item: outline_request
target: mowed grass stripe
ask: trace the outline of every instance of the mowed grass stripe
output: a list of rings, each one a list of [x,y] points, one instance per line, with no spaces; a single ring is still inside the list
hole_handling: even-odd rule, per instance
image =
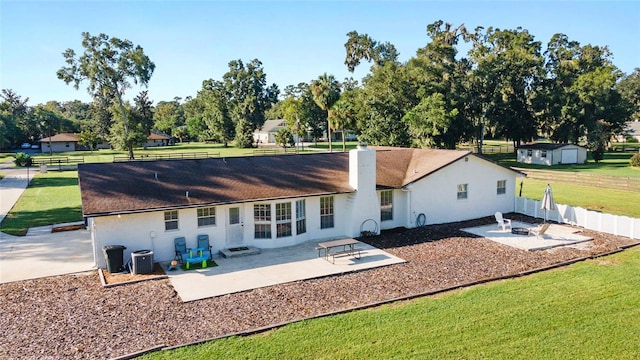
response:
[[[37,174],[32,180],[29,187],[25,191],[3,221],[0,227],[1,231],[13,235],[24,236],[29,227],[33,227],[70,222],[82,221],[81,202],[77,171],[50,171],[46,174]]]
[[[389,359],[423,358],[436,359],[562,359],[570,358],[591,359],[636,359],[640,353],[640,292],[638,288],[640,281],[640,249],[635,248],[611,256],[579,263],[566,268],[535,274],[530,276],[483,285],[442,295],[382,306],[377,308],[300,322],[266,333],[244,338],[238,337],[228,338],[166,352],[150,354],[147,359],[207,359],[214,358],[237,359],[362,359],[366,358]]]
[[[622,215],[636,218],[640,218],[640,193],[620,190],[582,186],[544,181],[525,178],[516,179],[516,195],[518,195],[520,190],[520,183],[523,182],[522,191],[522,197],[524,197],[536,200],[541,200],[547,184],[551,184],[553,192],[554,200],[557,203],[580,207],[588,209],[616,215]]]

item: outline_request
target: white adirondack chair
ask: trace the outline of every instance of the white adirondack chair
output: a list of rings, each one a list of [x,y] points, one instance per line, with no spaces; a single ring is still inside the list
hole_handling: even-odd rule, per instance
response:
[[[503,216],[501,212],[495,212],[495,217],[498,227],[501,227],[504,232],[507,228],[512,229],[511,221],[512,220],[503,218]]]

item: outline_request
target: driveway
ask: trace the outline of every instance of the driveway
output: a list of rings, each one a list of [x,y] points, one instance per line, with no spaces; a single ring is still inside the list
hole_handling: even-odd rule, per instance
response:
[[[0,283],[24,280],[84,271],[94,269],[94,263],[91,239],[89,230],[83,230],[51,233],[52,225],[35,228],[31,228],[26,236],[20,237],[10,235],[0,232]],[[0,170],[5,176],[0,182],[0,223],[20,197],[27,185],[27,178],[32,179],[38,168],[15,168],[9,160],[8,162],[0,163]]]
[[[17,201],[27,186],[27,178],[32,179],[38,169],[36,168],[15,168],[11,161],[0,163],[0,172],[4,174],[4,178],[0,180],[0,223]]]
[[[89,230],[81,230],[51,233],[51,226],[30,229],[27,236],[19,237],[6,234],[0,232],[0,283],[10,282],[66,274],[85,271],[94,269],[94,263],[91,238]]]

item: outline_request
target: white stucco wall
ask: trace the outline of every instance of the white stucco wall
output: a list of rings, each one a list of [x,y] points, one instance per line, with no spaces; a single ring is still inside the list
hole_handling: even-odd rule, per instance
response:
[[[288,199],[260,202],[258,204],[271,204],[271,228],[272,237],[268,239],[254,239],[253,203],[216,206],[216,225],[197,227],[197,208],[178,209],[178,230],[165,231],[164,211],[133,214],[108,216],[93,218],[90,222],[90,227],[94,241],[94,254],[97,267],[105,267],[106,263],[102,250],[103,245],[123,245],[127,248],[124,252],[124,263],[129,262],[131,252],[139,250],[152,250],[154,254],[154,261],[171,261],[174,257],[174,238],[185,236],[188,247],[195,247],[198,234],[208,234],[214,254],[227,246],[228,207],[240,207],[244,246],[255,246],[259,248],[274,248],[294,245],[313,239],[329,239],[349,235],[351,228],[347,220],[346,212],[348,208],[347,203],[350,194],[335,194],[334,199],[334,228],[320,229],[320,196],[306,198],[306,234],[296,234],[295,204],[297,199]],[[292,236],[276,238],[275,203],[291,202],[292,216]]]
[[[75,151],[76,149],[75,142],[52,142],[51,145],[51,151],[48,142],[41,142],[41,152],[58,152]]]
[[[512,171],[475,156],[470,155],[451,164],[431,175],[414,183],[409,186],[410,217],[406,226],[410,227],[415,226],[415,219],[420,213],[424,213],[426,217],[426,224],[436,224],[466,220],[493,215],[497,210],[505,213],[514,211],[515,199],[516,173]],[[457,200],[457,184],[468,184],[468,199]],[[498,180],[506,180],[506,189],[505,194],[497,195],[497,184]]]

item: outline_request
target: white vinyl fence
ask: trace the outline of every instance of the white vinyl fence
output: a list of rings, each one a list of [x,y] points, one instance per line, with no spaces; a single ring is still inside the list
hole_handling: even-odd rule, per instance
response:
[[[516,197],[515,202],[515,212],[538,218],[543,218],[560,223],[569,224],[600,232],[627,237],[634,239],[640,239],[640,219],[623,216],[614,215],[561,204],[556,204],[557,209],[545,212],[541,208],[541,201],[520,197]]]

